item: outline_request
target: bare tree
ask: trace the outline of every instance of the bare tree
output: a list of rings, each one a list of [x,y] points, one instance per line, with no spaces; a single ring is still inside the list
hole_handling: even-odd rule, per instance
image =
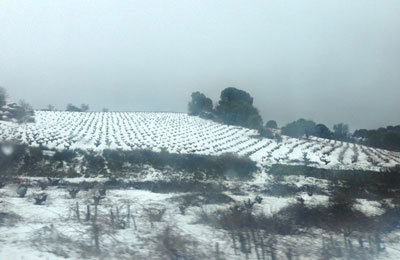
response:
[[[20,99],[22,100],[19,100],[18,105],[26,112],[28,112],[33,111],[33,107],[28,103],[24,100]]]
[[[14,118],[16,118],[17,119],[19,123],[25,123],[34,122],[34,110],[32,106],[30,104],[23,100],[21,100],[17,103],[19,104],[19,109],[17,109],[14,113]]]

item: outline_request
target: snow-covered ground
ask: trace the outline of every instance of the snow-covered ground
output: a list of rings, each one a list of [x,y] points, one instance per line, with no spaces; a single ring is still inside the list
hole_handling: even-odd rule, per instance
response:
[[[138,149],[150,149],[154,151],[165,149],[172,153],[188,153],[214,155],[230,152],[249,156],[261,166],[268,166],[275,163],[286,164],[308,164],[314,167],[337,169],[348,169],[379,170],[385,167],[391,167],[400,163],[400,153],[367,147],[360,145],[312,137],[308,139],[298,139],[284,136],[281,142],[270,139],[257,137],[257,131],[241,127],[224,125],[207,120],[181,113],[131,112],[55,112],[35,111],[36,123],[18,125],[7,122],[0,122],[0,140],[17,140],[35,147],[41,145],[59,150],[79,148],[85,150],[121,149],[125,150]]]
[[[193,173],[156,169],[148,165],[142,165],[134,172],[115,177],[129,185],[110,185],[98,204],[95,202],[107,182],[113,182],[115,178],[99,176],[58,179],[56,185],[48,178],[15,176],[19,179],[0,179],[0,259],[60,259],[64,258],[81,259],[99,258],[104,259],[175,259],[178,253],[184,259],[286,259],[290,256],[299,259],[319,259],[340,252],[342,258],[351,258],[355,255],[365,258],[400,259],[400,231],[394,230],[381,238],[378,244],[372,234],[355,234],[343,240],[343,234],[320,229],[316,227],[288,235],[267,232],[263,227],[251,239],[248,228],[230,230],[222,227],[224,223],[213,223],[223,214],[251,202],[255,214],[273,218],[281,211],[300,202],[311,209],[329,205],[331,181],[310,177],[293,175],[275,176],[267,171],[272,164],[295,164],[332,169],[345,169],[378,170],[400,164],[400,153],[377,149],[355,144],[317,138],[299,139],[283,136],[282,141],[258,137],[257,131],[235,126],[228,126],[180,113],[108,112],[104,113],[54,112],[36,111],[36,123],[19,125],[9,122],[0,122],[0,140],[14,140],[33,146],[43,145],[51,149],[76,149],[100,151],[104,149],[149,149],[157,152],[165,149],[171,153],[217,155],[229,152],[250,156],[260,167],[251,180],[217,179],[198,182],[187,193],[174,186],[193,180]],[[382,216],[389,207],[396,208],[393,201],[368,200],[357,196],[352,209],[372,218]],[[48,196],[42,205],[35,205],[35,199],[44,192]],[[172,183],[166,191],[152,186],[161,183]],[[26,196],[19,196],[20,187],[28,187]],[[70,191],[78,186],[79,190],[75,198]],[[148,182],[145,186],[134,184]]]
[[[0,213],[5,215],[0,216],[0,259],[91,259],[95,258],[108,259],[171,259],[171,248],[176,249],[187,259],[261,259],[261,251],[268,260],[272,255],[271,247],[277,259],[286,259],[289,247],[292,254],[300,259],[320,259],[325,256],[322,245],[328,241],[334,241],[334,245],[328,245],[327,248],[342,250],[344,259],[349,251],[342,242],[342,235],[316,229],[295,235],[266,235],[265,243],[272,243],[270,248],[265,244],[265,250],[252,248],[247,255],[239,245],[239,241],[233,242],[231,232],[213,225],[211,220],[206,223],[200,221],[203,212],[209,214],[241,204],[245,201],[252,200],[257,196],[263,200],[254,205],[254,211],[270,216],[301,198],[308,208],[326,204],[329,196],[319,195],[310,195],[301,191],[295,196],[277,196],[262,192],[274,182],[267,173],[258,173],[258,177],[248,182],[224,181],[218,184],[228,188],[218,194],[212,191],[182,193],[178,192],[161,193],[131,188],[115,188],[107,190],[105,195],[98,204],[96,220],[94,222],[95,208],[94,197],[97,196],[107,178],[65,178],[56,186],[49,186],[43,189],[38,184],[49,180],[38,177],[22,177],[23,183],[29,187],[25,197],[19,197],[17,191],[19,184],[9,183],[0,189]],[[400,233],[393,232],[381,239],[385,249],[377,253],[366,237],[361,237],[365,242],[360,257],[383,259],[396,259],[400,257],[399,249]],[[289,176],[282,182],[299,187],[314,185],[323,188],[327,186],[326,181],[308,177]],[[376,201],[358,199],[353,207],[370,216],[380,215],[384,212]],[[88,189],[81,189],[74,199],[69,192],[72,186],[83,182],[96,184]],[[42,205],[35,205],[34,197],[43,192],[49,195],[47,199]],[[96,249],[94,223],[98,229],[99,252]],[[86,220],[88,206],[90,210],[90,220]],[[218,195],[223,199],[212,201]],[[358,245],[354,244],[354,249],[361,250]],[[352,243],[357,243],[355,238]]]

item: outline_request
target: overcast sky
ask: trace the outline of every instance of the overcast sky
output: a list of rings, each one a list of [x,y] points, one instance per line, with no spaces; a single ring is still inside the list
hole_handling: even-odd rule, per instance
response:
[[[7,88],[12,100],[24,99],[39,109],[50,103],[63,110],[67,103],[88,103],[93,111],[106,107],[113,110],[185,111],[192,92],[198,90],[211,97],[216,104],[222,89],[232,86],[248,91],[253,97],[265,121],[274,119],[283,124],[301,117],[324,123],[329,127],[338,122],[349,123],[351,128],[372,128],[400,123],[400,1],[371,0],[297,1],[293,0],[283,1],[186,0],[172,1],[167,0],[109,1],[0,0],[0,86]]]

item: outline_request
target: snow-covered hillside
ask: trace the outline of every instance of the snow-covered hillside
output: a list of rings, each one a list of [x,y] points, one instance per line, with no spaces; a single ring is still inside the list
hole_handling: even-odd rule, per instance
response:
[[[59,150],[66,149],[100,150],[105,149],[120,149],[124,150],[139,149],[147,149],[159,151],[163,148],[172,153],[188,153],[214,155],[230,152],[249,156],[261,166],[266,166],[277,163],[284,164],[306,164],[316,167],[340,169],[358,169],[379,170],[384,167],[390,167],[400,163],[400,153],[337,141],[318,138],[298,139],[284,136],[281,142],[265,138],[260,138],[255,130],[234,126],[228,126],[180,113],[130,112],[91,112],[87,113],[71,112],[53,112],[35,111],[36,123],[18,125],[7,122],[0,123],[0,140],[17,140],[32,146],[37,146],[41,145]]]

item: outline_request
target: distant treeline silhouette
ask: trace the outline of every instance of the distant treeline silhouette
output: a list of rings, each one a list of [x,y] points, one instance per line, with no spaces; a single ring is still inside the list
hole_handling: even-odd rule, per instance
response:
[[[220,99],[214,108],[212,100],[200,92],[193,92],[191,96],[191,100],[188,105],[188,111],[189,115],[198,116],[203,118],[230,125],[235,125],[254,129],[258,130],[259,134],[264,137],[271,138],[277,138],[277,131],[273,130],[279,128],[275,120],[269,120],[264,127],[263,120],[257,108],[253,106],[253,99],[250,94],[243,90],[231,87],[225,89],[221,92]],[[333,126],[333,131],[324,124],[301,118],[282,127],[280,132],[281,134],[297,138],[307,138],[311,136],[341,141],[351,142],[355,142],[375,147],[392,150],[400,150],[400,126],[390,126],[373,130],[360,129],[351,134],[348,125],[344,123],[338,123]]]

